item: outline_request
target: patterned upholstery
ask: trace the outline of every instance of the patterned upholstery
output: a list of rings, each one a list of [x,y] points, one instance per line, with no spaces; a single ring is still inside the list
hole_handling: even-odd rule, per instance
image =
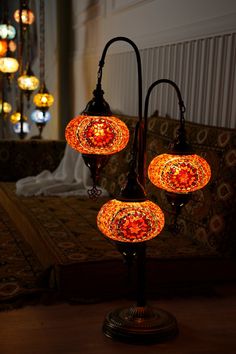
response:
[[[180,227],[180,234],[190,237],[195,241],[203,244],[212,251],[216,251],[223,255],[230,255],[235,254],[236,246],[234,231],[236,223],[236,130],[207,126],[189,122],[186,122],[187,137],[196,152],[207,160],[211,167],[212,171],[212,176],[208,185],[203,189],[192,194],[190,202],[183,208],[178,220]],[[147,154],[147,166],[153,157],[166,151],[169,144],[175,136],[178,125],[178,120],[171,119],[167,117],[159,117],[155,113],[148,121]],[[109,162],[103,172],[101,178],[101,184],[105,188],[113,195],[117,194],[124,183],[130,157],[130,144],[125,150],[111,157]],[[157,189],[147,178],[147,190],[149,198],[159,204],[165,213],[167,228],[173,219],[173,211],[165,196],[165,192]],[[132,131],[138,118],[129,117],[124,120]]]
[[[0,140],[0,181],[16,181],[19,179],[29,176],[34,176],[46,169],[53,171],[57,167],[61,160],[64,153],[65,145],[65,141],[41,140]]]

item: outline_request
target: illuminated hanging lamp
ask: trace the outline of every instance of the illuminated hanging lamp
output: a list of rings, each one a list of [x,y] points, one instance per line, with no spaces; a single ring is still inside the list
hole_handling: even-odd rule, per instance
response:
[[[154,158],[151,162],[148,169],[148,174],[149,178],[154,185],[169,192],[178,193],[188,193],[193,192],[202,188],[209,182],[211,175],[211,170],[209,165],[206,160],[199,156],[195,154],[185,155],[181,155],[170,153],[160,155]]]
[[[101,232],[107,237],[117,242],[134,243],[147,241],[157,236],[162,230],[164,226],[164,215],[159,206],[147,199],[145,191],[142,185],[139,183],[135,169],[136,161],[130,164],[130,170],[125,187],[121,191],[120,196],[116,199],[111,200],[104,204],[100,210],[97,217],[97,225]]]
[[[0,42],[0,57],[6,56],[5,55],[7,52],[8,47],[7,42],[6,40],[1,39]]]
[[[104,93],[101,85],[102,75],[102,71],[104,64],[105,56],[108,48],[115,40],[120,40],[120,36],[110,41],[109,41],[105,47],[99,62],[99,68],[97,76],[97,84],[95,89],[93,92],[93,97],[91,101],[89,101],[84,111],[79,115],[70,121],[66,128],[65,135],[67,141],[70,146],[82,154],[93,155],[110,155],[118,152],[125,148],[129,140],[129,131],[125,123],[113,115],[109,105],[103,97]]]
[[[9,74],[9,75],[14,73],[18,70],[19,66],[19,64],[17,60],[16,59],[9,56],[4,57],[0,58],[0,71],[5,74]]]
[[[67,126],[65,132],[65,137],[69,145],[74,149],[81,153],[85,163],[90,169],[93,182],[93,187],[87,191],[90,197],[96,199],[102,192],[96,187],[100,172],[107,162],[108,162],[109,156],[118,152],[125,148],[129,140],[129,131],[125,123],[113,115],[108,104],[103,97],[103,91],[99,82],[93,93],[94,95],[93,99],[88,103],[83,113],[70,121]]]
[[[0,102],[0,113],[3,113],[5,117],[7,115],[11,112],[12,108],[11,104],[5,101],[2,102],[2,99]]]
[[[71,147],[83,154],[91,154],[108,155],[116,153],[123,149],[127,145],[129,138],[129,132],[127,126],[120,120],[114,116],[95,116],[79,115],[69,122],[66,128],[66,134],[65,136],[68,143]]]
[[[28,134],[30,130],[30,126],[28,122],[27,123],[28,118],[27,116],[22,114],[20,111],[20,109],[19,109],[12,114],[11,113],[10,120],[11,124],[12,122],[13,131],[22,139],[24,139],[27,134]]]
[[[51,115],[50,112],[44,112],[38,109],[37,109],[33,111],[31,115],[31,119],[34,123],[39,124],[45,124],[51,119]]]
[[[17,111],[12,114],[11,114],[10,118],[10,122],[14,125],[20,122],[21,120],[21,113],[19,111],[19,110]],[[26,121],[27,121],[28,118],[26,117],[28,116],[22,115],[23,120]]]
[[[114,241],[125,242],[141,242],[149,240],[157,236],[161,231],[164,225],[164,215],[159,206],[148,200],[141,202],[124,202],[114,199],[103,205],[98,214],[97,219],[97,223],[98,227],[103,234]]]
[[[14,13],[14,18],[17,23],[23,22],[22,23],[24,31],[27,27],[27,26],[32,25],[35,19],[34,13],[29,9],[26,1],[23,1],[22,8],[23,9],[17,9]]]
[[[33,91],[37,89],[39,85],[39,79],[36,77],[31,69],[30,65],[28,65],[26,70],[24,71],[22,75],[18,77],[18,85],[21,90],[25,93],[28,99]]]
[[[12,40],[10,40],[8,44],[8,47],[11,52],[15,52],[17,47],[16,43]]]
[[[41,139],[42,137],[42,132],[44,128],[47,123],[51,118],[51,115],[49,111],[44,111],[37,109],[31,113],[31,120],[35,123],[38,128],[39,131],[39,135],[32,137],[35,139]]]
[[[33,101],[36,107],[43,111],[47,111],[53,104],[54,102],[54,98],[52,94],[50,94],[46,87],[45,83],[43,83],[38,93],[34,96]]]
[[[11,40],[15,38],[16,34],[16,30],[14,26],[6,24],[0,24],[0,38],[3,39]]]
[[[22,122],[22,124],[19,122],[13,125],[13,129],[15,133],[21,136],[23,134],[25,137],[30,131],[30,127],[28,123],[28,122],[23,121],[25,122]]]
[[[2,49],[4,53],[5,51],[4,57],[0,57],[0,71],[6,75],[8,79],[11,79],[14,73],[18,70],[19,66],[19,62],[14,58],[12,56],[10,52],[11,50],[8,45],[9,41],[15,38],[16,32],[15,28],[8,23],[8,16],[7,1],[4,8],[4,13],[3,17],[4,17],[3,23],[0,26],[0,37],[1,39],[7,41],[5,42],[1,42],[0,49]],[[5,53],[6,47],[7,45],[7,50]]]
[[[66,128],[65,135],[67,141],[70,146],[82,154],[101,155],[110,155],[118,152],[125,148],[129,140],[129,131],[125,123],[113,115],[108,104],[103,97],[103,92],[99,83],[93,93],[94,97],[87,105],[83,113],[70,121]]]
[[[180,111],[180,124],[175,141],[171,145],[168,153],[163,154],[156,157],[152,160],[148,168],[148,176],[150,180],[154,185],[171,193],[186,194],[193,192],[202,188],[209,182],[211,175],[211,170],[209,165],[204,158],[196,154],[186,140],[186,136],[184,115],[185,109],[179,88],[175,83],[170,80],[165,79],[161,79],[152,84],[147,95],[147,101],[148,101],[150,93],[153,88],[160,83],[169,83],[174,87],[178,95]],[[144,105],[148,107],[148,102]]]

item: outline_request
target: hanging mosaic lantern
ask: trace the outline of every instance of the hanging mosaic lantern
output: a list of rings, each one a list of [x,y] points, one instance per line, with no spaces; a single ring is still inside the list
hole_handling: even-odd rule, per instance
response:
[[[23,22],[21,23],[25,26],[31,25],[34,21],[35,17],[33,13],[30,9],[26,8],[25,8],[20,11],[19,9],[15,11],[14,16],[15,21],[18,23]],[[21,14],[21,22],[20,19],[20,12]]]
[[[103,97],[104,93],[99,83],[93,93],[94,97],[88,103],[83,113],[70,121],[66,128],[65,135],[67,141],[70,146],[82,154],[99,155],[110,155],[118,152],[125,148],[129,140],[129,131],[125,123],[113,115],[108,104]]]
[[[45,124],[51,119],[51,115],[50,112],[46,111],[48,112],[43,112],[40,110],[37,109],[33,111],[31,115],[31,119],[34,123],[39,124]]]
[[[16,28],[11,25],[5,24],[1,24],[0,27],[0,38],[3,39],[11,40],[15,38],[16,34]]]
[[[27,122],[23,122],[23,124],[22,128],[23,128],[21,131],[21,123],[20,122],[13,125],[13,129],[16,134],[21,134],[25,135],[29,133],[30,131],[30,127],[28,123]]]
[[[14,112],[10,117],[10,122],[14,125],[18,123],[19,121],[20,123],[21,118],[21,114],[18,110],[17,112]],[[27,116],[23,115],[23,120],[26,121],[27,121],[28,117],[27,119]]]
[[[7,41],[5,40],[0,40],[0,57],[6,56],[5,55],[7,52],[8,47],[7,45]]]
[[[113,116],[110,117],[106,116],[92,116],[80,115],[70,121],[66,128],[65,136],[68,143],[71,147],[80,152],[84,154],[95,154],[108,155],[113,154],[120,151],[125,148],[128,142],[129,138],[129,131],[126,125],[122,121],[117,118]]]
[[[17,60],[15,58],[9,57],[4,57],[0,58],[0,70],[2,73],[9,74],[15,73],[18,69],[19,68],[19,64]]]
[[[109,201],[103,205],[98,214],[97,219],[97,223],[98,227],[103,234],[114,241],[127,242],[141,242],[149,240],[155,237],[160,233],[164,226],[164,215],[161,209],[157,205],[152,202],[147,200],[142,202],[125,202],[114,199]]]
[[[29,97],[32,92],[37,89],[39,85],[39,81],[38,79],[33,73],[29,65],[28,67],[18,79],[18,85],[21,90]]]
[[[0,113],[2,113],[2,111],[4,115],[6,115],[10,113],[12,109],[12,108],[11,104],[5,101],[4,102],[0,101]]]
[[[211,175],[211,170],[209,165],[206,160],[199,156],[195,154],[185,155],[163,154],[154,158],[151,162],[148,169],[148,176],[152,183],[159,188],[163,189],[169,192],[178,193],[188,193],[193,192],[202,188],[209,182]]]
[[[53,104],[54,103],[54,99],[53,95],[50,94],[45,85],[46,84],[43,84],[40,89],[38,93],[34,96],[33,101],[36,107],[43,111],[47,111]]]

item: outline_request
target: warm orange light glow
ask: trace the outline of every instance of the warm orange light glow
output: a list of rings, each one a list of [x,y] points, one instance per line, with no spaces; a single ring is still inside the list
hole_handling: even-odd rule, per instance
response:
[[[34,103],[37,107],[42,108],[47,108],[51,106],[54,102],[54,98],[51,94],[47,93],[38,93],[34,96],[33,101]]]
[[[13,58],[9,57],[2,57],[4,58],[0,58],[0,70],[1,72],[10,74],[16,72],[18,70],[19,66],[19,64],[17,60]]]
[[[18,81],[18,85],[21,90],[26,91],[33,91],[38,88],[39,84],[39,81],[37,77],[33,75],[28,75],[27,72],[24,72],[23,75],[20,76],[17,81]]]
[[[114,116],[110,117],[104,116],[92,116],[80,115],[70,121],[66,128],[65,135],[67,141],[70,146],[76,150],[84,154],[98,154],[107,155],[116,153],[124,149],[127,144],[129,140],[129,131],[127,127],[124,122]]]
[[[211,170],[209,165],[206,160],[199,156],[195,154],[191,155],[181,155],[167,154],[163,154],[154,158],[151,162],[148,169],[148,174],[149,178],[154,185],[169,192],[178,193],[186,193],[193,192],[204,187],[209,181],[211,176]]]
[[[2,100],[0,100],[0,114],[3,110],[3,113],[7,114],[11,112],[12,108],[11,104],[5,101],[2,103]]]
[[[10,120],[12,124],[16,124],[16,123],[20,122],[21,118],[21,116],[20,112],[15,112],[10,116]],[[23,115],[23,120],[27,121],[25,120],[27,120],[27,116]]]
[[[97,226],[104,235],[113,240],[123,242],[141,242],[149,240],[155,237],[160,233],[164,226],[164,215],[159,206],[150,201],[138,202],[124,202],[116,200],[111,200],[103,205],[98,214],[97,219]]]
[[[35,16],[34,15],[32,11],[28,9],[23,9],[21,12],[21,20],[24,25],[31,25],[34,21]],[[16,10],[14,14],[14,18],[17,23],[20,23],[20,10]]]
[[[14,52],[15,51],[17,47],[16,43],[12,40],[10,42],[9,40],[9,45],[8,45],[11,52]]]
[[[0,57],[4,56],[6,54],[7,50],[7,41],[5,40],[0,40]]]

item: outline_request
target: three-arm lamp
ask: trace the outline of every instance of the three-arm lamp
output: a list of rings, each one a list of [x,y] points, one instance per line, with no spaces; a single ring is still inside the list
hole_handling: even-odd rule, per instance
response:
[[[107,314],[103,326],[103,331],[106,336],[123,341],[138,343],[151,343],[166,340],[175,336],[178,332],[177,320],[171,314],[161,309],[152,308],[146,304],[145,291],[145,276],[146,242],[155,237],[162,231],[165,222],[163,213],[159,206],[148,199],[145,190],[146,168],[146,144],[148,107],[150,95],[154,87],[165,82],[173,86],[178,96],[180,116],[180,124],[176,140],[172,144],[168,153],[160,155],[152,160],[148,169],[148,175],[150,179],[157,187],[161,188],[174,195],[185,196],[192,192],[205,186],[211,177],[210,167],[204,159],[194,153],[186,141],[184,114],[185,109],[179,88],[173,81],[166,79],[157,80],[149,88],[145,99],[144,120],[142,113],[142,90],[141,61],[139,52],[135,44],[129,39],[125,37],[115,37],[106,44],[99,65],[97,88],[94,92],[94,98],[88,104],[84,112],[79,116],[70,121],[66,129],[66,138],[69,145],[83,154],[85,161],[91,168],[91,159],[94,166],[91,171],[96,173],[102,166],[100,159],[124,149],[129,139],[128,129],[123,123],[113,116],[108,105],[103,98],[103,92],[101,86],[102,70],[107,49],[115,41],[124,41],[131,44],[136,53],[138,72],[139,119],[136,127],[132,152],[132,158],[126,184],[117,198],[109,201],[103,205],[98,214],[97,219],[97,226],[103,234],[115,243],[124,258],[129,257],[137,260],[137,302],[134,306],[114,310]]]

